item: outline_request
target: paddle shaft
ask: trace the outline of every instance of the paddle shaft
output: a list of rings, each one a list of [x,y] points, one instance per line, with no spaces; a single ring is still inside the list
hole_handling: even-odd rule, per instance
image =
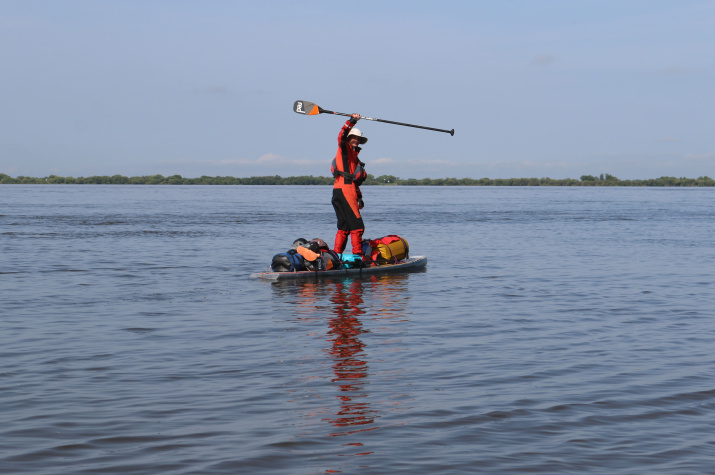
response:
[[[454,129],[450,130],[441,129],[423,126],[392,121],[381,119],[366,117],[361,116],[360,118],[366,120],[374,121],[391,124],[411,127],[429,130],[442,132],[449,133],[452,137],[454,134]],[[331,114],[351,117],[352,114],[343,113],[331,111],[319,108],[320,113],[327,113]]]

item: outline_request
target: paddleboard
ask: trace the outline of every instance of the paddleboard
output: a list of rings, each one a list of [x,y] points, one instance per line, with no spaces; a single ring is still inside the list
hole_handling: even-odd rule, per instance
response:
[[[410,272],[424,268],[427,263],[427,257],[423,256],[415,256],[407,259],[396,264],[388,264],[363,268],[343,269],[322,271],[276,272],[269,271],[251,274],[250,278],[273,281],[299,279],[312,279],[330,277],[358,277],[362,275],[369,275],[399,272]]]

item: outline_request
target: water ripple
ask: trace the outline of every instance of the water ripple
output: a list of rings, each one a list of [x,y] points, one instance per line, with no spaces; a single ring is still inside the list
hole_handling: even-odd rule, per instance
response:
[[[62,473],[290,474],[349,473],[710,473],[715,459],[712,308],[715,261],[715,224],[711,190],[449,188],[369,187],[368,238],[397,232],[405,235],[413,251],[431,258],[426,272],[378,277],[270,284],[247,279],[300,235],[331,240],[335,227],[326,187],[20,187],[3,188],[0,242],[0,312],[0,471],[38,475]],[[294,206],[297,191],[302,198],[300,210]]]

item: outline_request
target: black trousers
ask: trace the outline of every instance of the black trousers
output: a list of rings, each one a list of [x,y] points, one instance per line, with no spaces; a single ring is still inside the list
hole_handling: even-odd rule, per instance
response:
[[[342,190],[338,188],[334,188],[333,191],[332,203],[337,217],[337,226],[339,230],[346,231],[360,230],[365,228],[362,217],[357,216],[350,205]],[[356,202],[354,206],[358,206]]]

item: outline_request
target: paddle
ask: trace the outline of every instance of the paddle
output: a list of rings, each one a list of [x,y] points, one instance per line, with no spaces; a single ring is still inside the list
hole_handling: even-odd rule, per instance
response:
[[[351,114],[336,112],[324,109],[313,103],[299,100],[294,102],[293,110],[297,113],[305,115],[317,115],[323,113],[346,116],[351,116]],[[454,129],[450,130],[441,129],[417,125],[386,120],[361,116],[361,119],[386,123],[424,129],[448,133],[452,136],[454,135]]]

